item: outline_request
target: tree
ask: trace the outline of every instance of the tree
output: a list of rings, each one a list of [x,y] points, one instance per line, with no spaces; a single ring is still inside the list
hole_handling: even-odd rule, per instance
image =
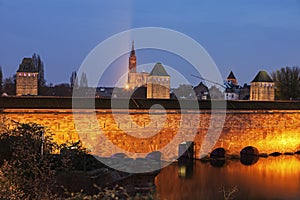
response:
[[[80,87],[85,88],[87,88],[88,87],[88,83],[87,76],[85,72],[84,71],[81,75],[80,83]]]
[[[179,87],[174,90],[174,93],[178,99],[194,99],[196,98],[195,93],[192,86],[188,84],[180,84]]]
[[[220,89],[214,85],[213,84],[209,90],[210,99],[219,100],[224,100],[225,96],[224,97],[224,92],[223,94],[221,90],[220,92]]]
[[[0,188],[0,197],[6,199],[49,199],[57,197],[51,191],[55,183],[55,176],[54,163],[52,163],[49,154],[58,148],[57,144],[53,142],[52,134],[46,133],[44,128],[37,124],[33,123],[26,124],[20,123],[16,123],[14,129],[3,132],[0,135],[0,143],[3,148],[1,148],[1,158],[0,177],[1,181]]]
[[[38,85],[41,86],[45,86],[46,82],[45,78],[44,77],[44,65],[39,55],[35,53],[34,53],[32,57],[34,65],[38,72]]]
[[[70,77],[70,84],[71,88],[73,88],[76,87],[74,88],[78,87],[78,84],[77,75],[76,71],[73,71]]]
[[[5,79],[3,85],[3,92],[7,93],[9,95],[15,95],[16,93],[16,77],[14,74],[14,76],[6,78]]]
[[[56,85],[55,84],[54,91],[55,96],[72,96],[72,91],[68,83],[64,83]]]
[[[276,89],[276,94],[275,92],[276,99],[284,100],[293,99],[299,99],[300,97],[300,68],[297,66],[292,67],[286,66],[288,67],[283,67],[279,70],[277,70],[271,73],[272,78],[275,83]]]

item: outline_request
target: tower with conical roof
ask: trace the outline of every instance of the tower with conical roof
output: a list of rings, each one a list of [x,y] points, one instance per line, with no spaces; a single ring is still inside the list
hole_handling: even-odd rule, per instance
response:
[[[275,98],[275,90],[274,85],[275,85],[273,81],[266,71],[259,71],[259,72],[255,77],[251,83],[250,90],[250,100],[263,101],[273,101]]]
[[[34,66],[32,58],[23,58],[22,63],[20,64],[16,74],[16,94],[17,96],[26,95],[38,95],[38,71]]]
[[[226,80],[227,82],[228,83],[229,83],[233,85],[238,85],[238,83],[236,78],[232,71],[231,70]]]

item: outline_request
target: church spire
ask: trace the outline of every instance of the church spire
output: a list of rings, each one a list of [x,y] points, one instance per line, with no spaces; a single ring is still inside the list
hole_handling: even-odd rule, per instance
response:
[[[132,42],[132,47],[131,51],[134,51],[134,39]]]
[[[134,42],[133,40],[132,42],[132,46],[130,56],[135,56]]]
[[[136,73],[136,58],[134,46],[134,41],[132,41],[132,47],[129,59],[129,72],[134,73]]]

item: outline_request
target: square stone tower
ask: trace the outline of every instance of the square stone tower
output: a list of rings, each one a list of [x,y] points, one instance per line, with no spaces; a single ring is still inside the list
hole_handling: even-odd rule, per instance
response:
[[[17,96],[26,95],[38,95],[38,71],[34,66],[32,58],[23,58],[22,63],[20,64],[16,74],[16,94]]]
[[[148,78],[147,81],[147,98],[170,99],[170,77],[167,73],[165,69],[161,63],[156,63],[154,67],[150,73]]]
[[[263,101],[274,101],[275,97],[275,84],[271,78],[266,71],[260,71],[256,76],[251,83],[250,90],[250,100]]]

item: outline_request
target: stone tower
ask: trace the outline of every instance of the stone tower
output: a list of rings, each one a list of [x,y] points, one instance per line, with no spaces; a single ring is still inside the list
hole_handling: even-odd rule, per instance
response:
[[[275,85],[273,81],[266,71],[260,71],[256,76],[251,83],[250,90],[250,100],[265,101],[273,101],[275,98],[275,89],[274,87]]]
[[[147,80],[147,98],[170,99],[170,77],[161,63],[156,63],[154,67],[150,73],[149,76]]]
[[[26,95],[38,95],[38,71],[34,66],[32,58],[23,58],[22,63],[20,64],[16,74],[16,94],[17,96]]]

